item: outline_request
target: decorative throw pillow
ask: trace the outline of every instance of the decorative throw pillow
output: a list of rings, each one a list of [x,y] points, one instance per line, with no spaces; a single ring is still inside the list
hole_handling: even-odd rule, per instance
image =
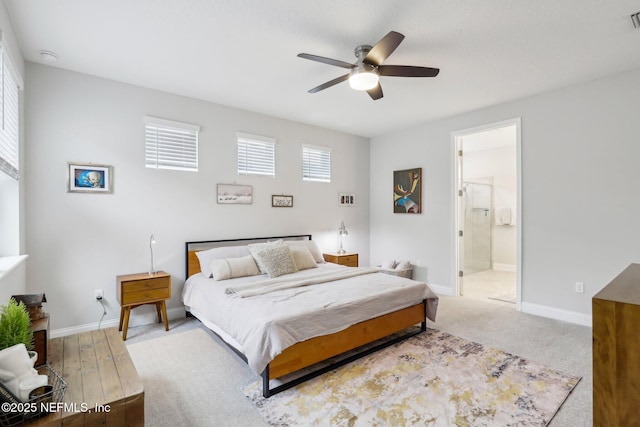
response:
[[[411,268],[411,263],[408,261],[401,261],[403,262],[399,262],[395,267],[395,269],[400,270],[405,270]]]
[[[277,240],[277,241],[261,243],[249,244],[248,247],[255,260],[256,263],[261,273],[263,274],[267,273],[263,260],[259,254],[262,250],[273,247],[283,246],[283,240]]]
[[[210,267],[212,272],[213,280],[218,281],[233,278],[257,275],[260,273],[252,255],[248,255],[240,258],[235,258],[215,259],[210,261]]]
[[[308,247],[304,246],[289,246],[290,251],[292,255],[298,270],[302,270],[312,268],[317,268],[318,266]]]
[[[257,254],[261,260],[269,277],[278,277],[285,274],[294,273],[298,271],[297,267],[290,250],[287,246],[282,245],[276,246],[268,247],[259,251]]]
[[[195,252],[198,259],[202,273],[209,279],[212,275],[210,265],[211,261],[215,259],[233,258],[242,257],[250,254],[249,248],[245,245],[241,246],[237,246],[219,247]]]
[[[394,260],[386,260],[381,264],[381,268],[386,269],[394,269],[396,266],[396,261]]]
[[[321,252],[313,240],[290,240],[282,242],[286,245],[291,247],[298,246],[303,246],[308,248],[312,255],[316,263],[323,263],[324,259]]]

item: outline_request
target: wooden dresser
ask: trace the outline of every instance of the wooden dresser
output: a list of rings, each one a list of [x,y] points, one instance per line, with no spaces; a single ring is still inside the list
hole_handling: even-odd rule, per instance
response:
[[[624,426],[640,426],[640,335],[639,331],[640,321],[640,264],[632,264],[592,298],[593,372],[593,427]]]
[[[358,267],[358,253],[346,253],[342,254],[334,253],[324,253],[323,257],[325,261],[341,265],[352,267]]]
[[[151,274],[145,273],[122,275],[117,276],[117,299],[121,306],[119,328],[123,333],[122,339],[126,340],[129,319],[131,309],[146,304],[155,304],[159,323],[164,319],[165,330],[169,331],[168,320],[166,310],[166,299],[171,298],[171,277],[168,273],[160,271]]]

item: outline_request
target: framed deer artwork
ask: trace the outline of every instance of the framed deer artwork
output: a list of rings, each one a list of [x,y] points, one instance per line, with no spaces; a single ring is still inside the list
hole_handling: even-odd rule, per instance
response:
[[[418,214],[422,212],[421,188],[422,186],[422,168],[415,168],[406,170],[394,171],[393,175],[394,197],[394,213],[405,213]]]

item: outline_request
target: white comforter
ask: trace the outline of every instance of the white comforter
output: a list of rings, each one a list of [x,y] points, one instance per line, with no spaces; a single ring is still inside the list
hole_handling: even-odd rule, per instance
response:
[[[265,294],[242,298],[239,294],[225,294],[227,288],[266,279],[265,275],[219,281],[214,281],[199,273],[189,278],[185,284],[183,295],[184,304],[206,318],[239,343],[251,369],[257,374],[261,373],[271,360],[289,346],[314,337],[334,333],[359,322],[414,305],[429,298],[427,317],[434,321],[438,298],[425,283],[382,273],[370,273],[324,283],[278,290]],[[303,281],[321,272],[348,268],[329,263],[282,277],[286,279],[297,278]]]

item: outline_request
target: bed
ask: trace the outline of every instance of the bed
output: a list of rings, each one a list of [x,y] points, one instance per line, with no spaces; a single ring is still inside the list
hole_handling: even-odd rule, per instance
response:
[[[370,353],[426,330],[426,319],[435,321],[438,299],[426,283],[382,273],[374,268],[342,266],[325,262],[310,234],[259,238],[186,242],[185,246],[186,280],[182,297],[188,314],[194,316],[215,333],[263,379],[263,395],[267,397]],[[347,355],[328,364],[318,364],[340,355]]]

